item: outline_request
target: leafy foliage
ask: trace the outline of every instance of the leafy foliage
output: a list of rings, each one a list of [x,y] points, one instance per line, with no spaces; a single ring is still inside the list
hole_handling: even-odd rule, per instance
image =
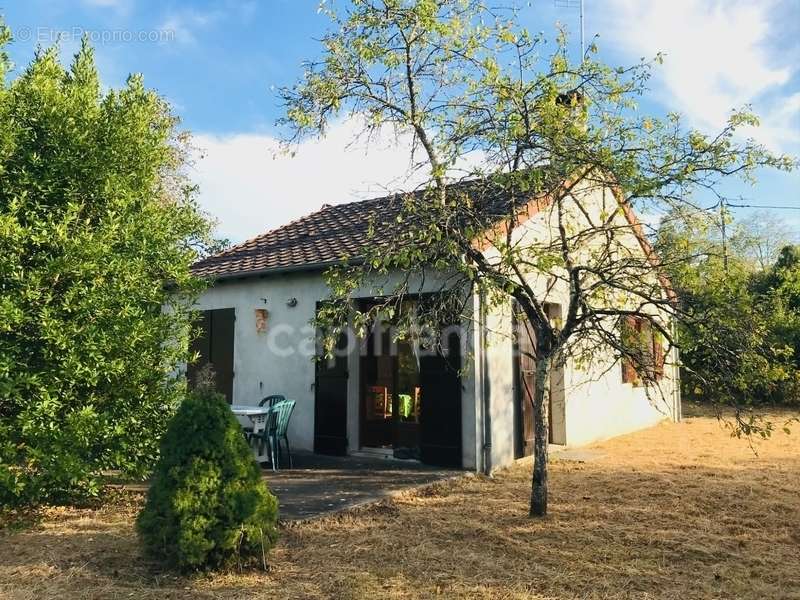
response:
[[[186,569],[227,566],[238,560],[262,562],[276,539],[277,500],[269,492],[261,476],[261,472],[242,434],[241,428],[223,396],[213,391],[211,387],[201,387],[185,400],[172,420],[161,444],[161,455],[152,480],[146,504],[137,520],[138,531],[148,554],[175,567]]]
[[[744,415],[751,406],[766,403],[795,403],[800,401],[800,304],[797,300],[800,281],[800,266],[796,260],[797,248],[790,245],[777,252],[753,252],[753,248],[762,249],[781,237],[779,229],[754,232],[751,228],[735,222],[723,211],[727,234],[723,242],[721,222],[715,215],[701,211],[690,218],[664,218],[659,235],[660,251],[665,257],[679,253],[691,255],[693,259],[671,263],[670,276],[679,294],[684,314],[678,325],[683,367],[682,389],[684,398],[696,401],[737,406]],[[745,430],[754,431],[752,423],[742,423]],[[774,264],[762,269],[762,263],[774,259]]]
[[[182,175],[186,154],[168,105],[133,74],[123,89],[102,93],[90,46],[85,42],[67,71],[58,62],[58,48],[39,51],[32,63],[11,83],[0,83],[0,415],[0,503],[63,501],[98,493],[100,471],[114,469],[139,477],[151,469],[165,425],[183,393],[183,383],[168,376],[186,356],[184,341],[189,331],[189,307],[201,284],[188,271],[208,235],[208,225],[193,202],[193,191]]]
[[[546,510],[547,419],[545,397],[550,365],[569,356],[586,365],[601,350],[632,361],[644,377],[652,371],[637,344],[626,344],[618,322],[632,316],[648,321],[648,327],[670,348],[675,342],[670,321],[681,316],[663,281],[664,264],[644,247],[629,243],[643,233],[628,209],[659,214],[690,203],[693,190],[716,190],[725,177],[736,175],[751,181],[757,168],[793,169],[796,161],[739,138],[739,129],[759,123],[749,110],[733,111],[725,127],[715,135],[686,129],[678,113],[659,119],[636,112],[659,56],[628,67],[612,67],[596,59],[595,43],[577,63],[569,60],[566,33],[560,31],[554,43],[521,27],[516,10],[480,0],[356,0],[342,10],[326,9],[333,26],[322,39],[322,57],[308,64],[298,84],[284,89],[286,143],[322,133],[331,119],[344,114],[362,118],[367,136],[386,126],[412,137],[411,162],[428,176],[419,193],[406,195],[394,226],[384,222],[374,228],[374,246],[362,260],[330,273],[329,284],[340,309],[326,312],[320,327],[334,334],[347,316],[347,305],[359,289],[375,286],[386,301],[374,310],[397,307],[402,298],[419,290],[419,282],[439,277],[442,303],[429,303],[427,311],[434,322],[441,307],[462,306],[462,320],[471,320],[474,293],[494,309],[515,301],[532,325],[537,369],[534,404],[535,454],[531,514],[542,515]],[[552,233],[523,243],[512,234],[525,219],[531,201],[544,213]],[[550,320],[545,306],[556,294],[565,305],[562,319]],[[485,184],[476,196],[459,185],[466,180]],[[601,193],[606,204],[595,211]],[[357,325],[370,317],[355,317]],[[403,274],[392,282],[391,273]]]

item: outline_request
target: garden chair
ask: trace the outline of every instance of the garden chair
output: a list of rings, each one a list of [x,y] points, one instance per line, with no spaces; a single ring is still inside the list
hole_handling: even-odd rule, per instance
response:
[[[259,403],[259,407],[267,406],[268,408],[281,401],[285,401],[286,397],[280,394],[275,394],[264,397]],[[249,426],[243,426],[242,428],[245,439],[249,441],[252,436],[253,438],[253,427]]]
[[[275,394],[264,397],[259,403],[259,407],[265,407],[263,406],[271,407],[278,402],[286,400],[285,396],[279,394]],[[243,426],[243,432],[245,437],[249,442],[253,434],[253,428],[249,426]]]
[[[274,428],[269,429],[268,437],[271,438],[271,448],[274,449],[273,458],[275,467],[279,467],[279,457],[281,448],[280,443],[283,440],[289,460],[290,468],[293,468],[293,464],[288,437],[288,425],[296,403],[294,400],[286,400],[273,405],[272,410],[276,412],[276,417],[274,423]]]
[[[251,443],[255,442],[258,446],[258,453],[263,454],[264,447],[266,444],[267,454],[273,471],[277,471],[278,463],[277,456],[278,452],[277,439],[273,434],[278,428],[278,423],[280,411],[274,406],[267,409],[265,427],[260,431],[256,433],[250,433],[249,439]]]
[[[275,405],[276,403],[281,402],[286,400],[285,395],[277,394],[267,396],[260,401],[259,404],[260,407],[266,406],[271,407]]]

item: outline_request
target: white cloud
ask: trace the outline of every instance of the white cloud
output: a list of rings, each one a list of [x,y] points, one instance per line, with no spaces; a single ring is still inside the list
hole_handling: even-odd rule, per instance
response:
[[[661,50],[666,54],[663,67],[657,69],[655,81],[663,84],[665,93],[670,95],[663,103],[684,113],[696,127],[719,130],[733,109],[750,103],[762,117],[763,126],[751,133],[760,141],[776,149],[782,149],[797,142],[800,131],[800,102],[795,98],[787,103],[783,87],[791,78],[795,69],[793,62],[770,51],[774,28],[770,21],[775,1],[729,0],[673,0],[669,1],[614,0],[602,19],[611,33],[610,42],[636,57],[651,57]]]
[[[187,9],[176,12],[169,13],[157,28],[161,31],[171,32],[173,37],[177,42],[188,45],[194,45],[198,41],[197,37],[199,32],[206,28],[221,18],[224,14],[220,11],[213,11],[207,12],[190,9]]]
[[[219,135],[199,134],[193,142],[200,150],[191,176],[200,185],[200,205],[220,222],[219,234],[235,241],[247,239],[319,209],[322,204],[335,204],[387,194],[395,191],[412,189],[424,180],[425,174],[420,170],[412,172],[409,151],[410,138],[402,135],[397,141],[387,132],[370,143],[368,153],[366,141],[353,141],[360,128],[358,120],[340,121],[331,126],[326,137],[302,143],[293,157],[279,152],[278,140],[268,135],[249,134]]]
[[[248,24],[252,21],[259,7],[257,3],[251,0],[246,2],[230,0],[218,5],[213,10],[200,10],[192,8],[182,8],[178,10],[167,12],[158,28],[159,30],[172,32],[175,40],[185,45],[196,45],[200,34],[211,26],[228,19],[236,18],[242,23]],[[121,0],[91,0],[101,2],[117,2]]]

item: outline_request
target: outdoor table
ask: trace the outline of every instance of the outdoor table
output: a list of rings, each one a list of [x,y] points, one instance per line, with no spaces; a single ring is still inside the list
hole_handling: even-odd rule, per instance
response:
[[[263,432],[266,426],[268,408],[264,407],[245,405],[231,405],[230,407],[234,415],[248,419],[252,425],[253,433],[257,434]],[[263,444],[261,453],[259,453],[259,445],[257,444],[252,448],[257,462],[267,462],[270,458],[267,444]]]

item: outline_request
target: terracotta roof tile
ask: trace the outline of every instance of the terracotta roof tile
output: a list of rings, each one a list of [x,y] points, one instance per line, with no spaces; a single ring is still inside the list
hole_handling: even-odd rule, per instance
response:
[[[316,212],[199,261],[193,265],[192,270],[198,276],[214,279],[247,276],[259,273],[300,268],[312,268],[339,262],[346,258],[358,257],[368,242],[367,237],[369,222],[373,215],[378,219],[393,219],[400,209],[401,203],[398,195],[332,206],[326,205]]]
[[[213,279],[245,277],[263,273],[288,270],[321,268],[344,260],[360,257],[367,244],[381,243],[374,238],[368,239],[369,222],[374,218],[377,224],[393,222],[402,208],[405,194],[394,194],[389,196],[337,205],[324,205],[320,210],[197,262],[191,268],[197,276]],[[507,196],[502,188],[474,180],[451,184],[451,189],[459,189],[470,195],[477,206],[483,206],[481,212],[492,221],[505,214],[508,207]],[[391,244],[392,239],[384,239],[382,243]]]

